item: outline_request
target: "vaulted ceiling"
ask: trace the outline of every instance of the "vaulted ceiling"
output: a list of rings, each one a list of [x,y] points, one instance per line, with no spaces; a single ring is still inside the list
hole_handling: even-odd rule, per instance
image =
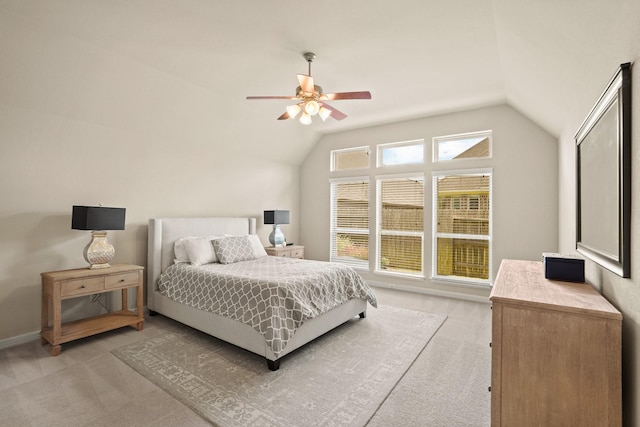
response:
[[[111,127],[115,127],[173,142],[180,140],[186,149],[226,143],[233,149],[297,164],[322,134],[499,103],[511,104],[555,136],[568,132],[567,114],[592,104],[603,88],[585,84],[593,79],[606,83],[618,64],[635,59],[623,57],[630,45],[640,43],[640,2],[636,0],[321,0],[233,1],[211,0],[173,0],[111,1],[98,0],[22,1],[0,1],[0,49],[4,65],[0,65],[0,102]],[[311,73],[325,92],[370,90],[374,99],[335,101],[332,105],[348,115],[344,121],[315,122],[308,127],[292,120],[276,121],[290,100],[246,101],[248,95],[295,95],[296,75],[306,73],[305,50],[317,53]]]

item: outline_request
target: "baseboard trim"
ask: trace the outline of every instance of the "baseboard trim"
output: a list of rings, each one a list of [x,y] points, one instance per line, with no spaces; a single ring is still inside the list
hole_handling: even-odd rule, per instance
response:
[[[28,333],[0,340],[0,350],[6,349],[12,347],[33,341],[40,339],[40,331],[34,331]],[[143,307],[143,313],[148,314],[147,306],[145,304]],[[130,309],[135,312],[137,310],[134,308]]]
[[[39,339],[40,335],[40,331],[34,331],[28,333],[0,340],[0,350],[1,350],[19,345]]]
[[[382,288],[400,290],[400,291],[417,293],[442,297],[457,299],[490,304],[489,298],[478,295],[474,295],[457,292],[452,292],[434,289],[394,284],[383,282],[367,280],[368,284],[374,287],[378,287]]]

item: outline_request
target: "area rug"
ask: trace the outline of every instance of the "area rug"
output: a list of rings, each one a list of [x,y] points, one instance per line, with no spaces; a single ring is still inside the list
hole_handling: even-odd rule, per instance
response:
[[[145,339],[112,351],[115,356],[213,424],[222,427],[245,426],[364,426],[412,364],[444,321],[446,317],[393,307],[382,306],[378,308],[369,308],[366,319],[355,318],[283,358],[279,371],[268,371],[266,359],[177,323],[172,323],[165,334]]]

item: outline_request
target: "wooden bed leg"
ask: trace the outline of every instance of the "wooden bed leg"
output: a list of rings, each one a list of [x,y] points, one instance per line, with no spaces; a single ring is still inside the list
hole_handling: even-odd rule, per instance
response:
[[[364,311],[360,313],[359,316],[362,319],[366,318],[366,311]]]
[[[271,360],[267,359],[268,366],[271,371],[276,371],[279,369],[280,363],[280,359],[275,360]]]

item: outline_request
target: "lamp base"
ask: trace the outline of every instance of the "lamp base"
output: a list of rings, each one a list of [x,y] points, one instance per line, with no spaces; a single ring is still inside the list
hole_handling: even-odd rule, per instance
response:
[[[284,235],[280,229],[280,225],[274,223],[273,228],[273,229],[270,235],[269,236],[269,241],[273,247],[277,247],[284,246],[285,239]]]
[[[85,247],[84,254],[85,260],[90,264],[89,269],[93,269],[106,268],[111,267],[109,263],[113,258],[115,254],[114,247],[107,241],[107,232],[103,231],[92,231],[92,241]]]

